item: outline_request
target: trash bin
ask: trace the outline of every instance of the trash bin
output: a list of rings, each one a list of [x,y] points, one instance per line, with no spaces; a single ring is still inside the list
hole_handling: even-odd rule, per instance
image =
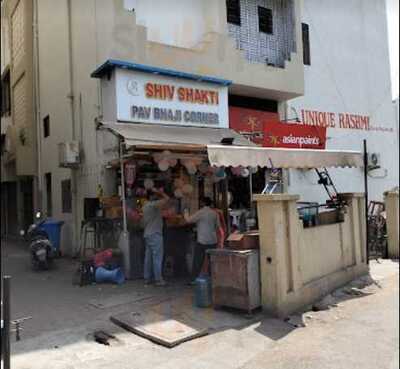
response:
[[[52,245],[54,250],[58,253],[60,248],[61,228],[64,223],[63,221],[50,220],[46,220],[41,226],[40,228],[46,232]]]

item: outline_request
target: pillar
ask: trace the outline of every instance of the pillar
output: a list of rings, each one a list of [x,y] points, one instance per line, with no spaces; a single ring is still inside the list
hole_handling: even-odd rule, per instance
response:
[[[388,254],[389,258],[395,259],[399,259],[399,191],[389,191],[385,193],[386,222],[387,222],[388,248]]]
[[[295,203],[299,200],[299,196],[286,194],[278,194],[276,195],[255,195],[254,198],[257,203],[260,238],[260,262],[261,284],[261,296],[263,308],[266,312],[276,316],[283,316],[285,309],[285,304],[288,298],[301,288],[301,283],[300,272],[298,262],[300,223]]]

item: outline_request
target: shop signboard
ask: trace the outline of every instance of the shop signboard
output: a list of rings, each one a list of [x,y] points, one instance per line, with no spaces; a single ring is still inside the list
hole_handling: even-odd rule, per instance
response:
[[[303,125],[323,127],[344,130],[354,130],[376,132],[393,132],[396,130],[391,126],[386,126],[381,123],[376,124],[372,121],[371,116],[345,112],[338,112],[338,113],[314,110],[301,109],[301,121]]]
[[[117,69],[115,73],[116,102],[117,106],[116,113],[118,122],[160,124],[204,127],[225,128],[229,127],[228,116],[228,90],[227,86],[211,83],[178,78],[122,69]]]
[[[264,126],[264,137],[263,146],[268,147],[292,148],[315,149],[326,149],[326,127],[307,126],[302,124],[298,124],[277,122],[272,122]]]
[[[252,141],[257,144],[262,145],[264,144],[264,126],[272,123],[279,122],[279,113],[269,112],[230,106],[229,109],[229,117],[230,127],[239,133],[248,137]]]
[[[326,127],[314,126],[310,126],[302,124],[284,123],[280,121],[278,113],[261,111],[257,110],[235,107],[229,107],[230,127],[240,133],[248,137],[255,143],[265,147],[296,148],[319,149],[325,149],[326,145]]]

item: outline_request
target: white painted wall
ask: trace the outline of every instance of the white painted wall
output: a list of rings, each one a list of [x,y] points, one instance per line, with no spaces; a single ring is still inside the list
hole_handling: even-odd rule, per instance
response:
[[[328,0],[308,0],[304,2],[303,22],[310,24],[311,66],[305,66],[305,96],[289,101],[288,117],[292,119],[294,107],[301,116],[301,109],[317,110],[323,112],[350,113],[370,116],[371,125],[392,128],[394,132],[380,132],[333,128],[328,128],[327,149],[362,150],[363,139],[367,139],[369,152],[381,153],[382,169],[370,173],[369,182],[371,199],[382,200],[383,192],[398,185],[399,176],[398,165],[398,137],[395,132],[396,127],[391,96],[391,84],[386,22],[385,2],[378,0],[349,0],[338,4]],[[289,191],[293,193],[300,193],[305,201],[323,201],[327,197],[322,186],[317,184],[317,177],[314,171],[291,171]],[[341,169],[329,171],[340,192],[363,192],[363,174],[361,169]]]
[[[147,32],[148,40],[172,46],[190,48],[194,47],[201,42],[206,31],[204,4],[205,0],[130,0],[125,0],[125,5],[126,9],[135,9],[137,24],[147,27]]]
[[[393,101],[394,108],[395,112],[396,124],[397,132],[397,136],[399,136],[399,120],[400,116],[399,98],[397,98],[397,99]]]
[[[67,1],[57,2],[50,0],[38,0],[39,46],[40,101],[41,148],[43,189],[43,209],[46,213],[46,194],[44,177],[46,173],[52,173],[52,204],[53,208],[52,217],[58,220],[63,220],[65,223],[62,229],[62,246],[64,252],[70,252],[73,243],[72,234],[72,214],[66,214],[62,213],[61,190],[61,182],[71,176],[70,170],[59,168],[58,161],[58,143],[72,140],[72,124],[69,100],[68,96],[70,92],[69,75],[68,34]],[[48,114],[50,118],[50,137],[43,138],[43,120]]]

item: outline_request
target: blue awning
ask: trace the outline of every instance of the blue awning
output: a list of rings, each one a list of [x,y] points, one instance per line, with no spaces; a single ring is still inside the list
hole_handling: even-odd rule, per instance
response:
[[[232,81],[216,78],[214,77],[198,75],[194,74],[167,69],[145,65],[123,61],[110,59],[97,68],[91,75],[92,78],[101,78],[109,73],[116,68],[126,69],[136,71],[178,78],[192,80],[200,82],[205,82],[219,85],[228,86],[232,84]]]

